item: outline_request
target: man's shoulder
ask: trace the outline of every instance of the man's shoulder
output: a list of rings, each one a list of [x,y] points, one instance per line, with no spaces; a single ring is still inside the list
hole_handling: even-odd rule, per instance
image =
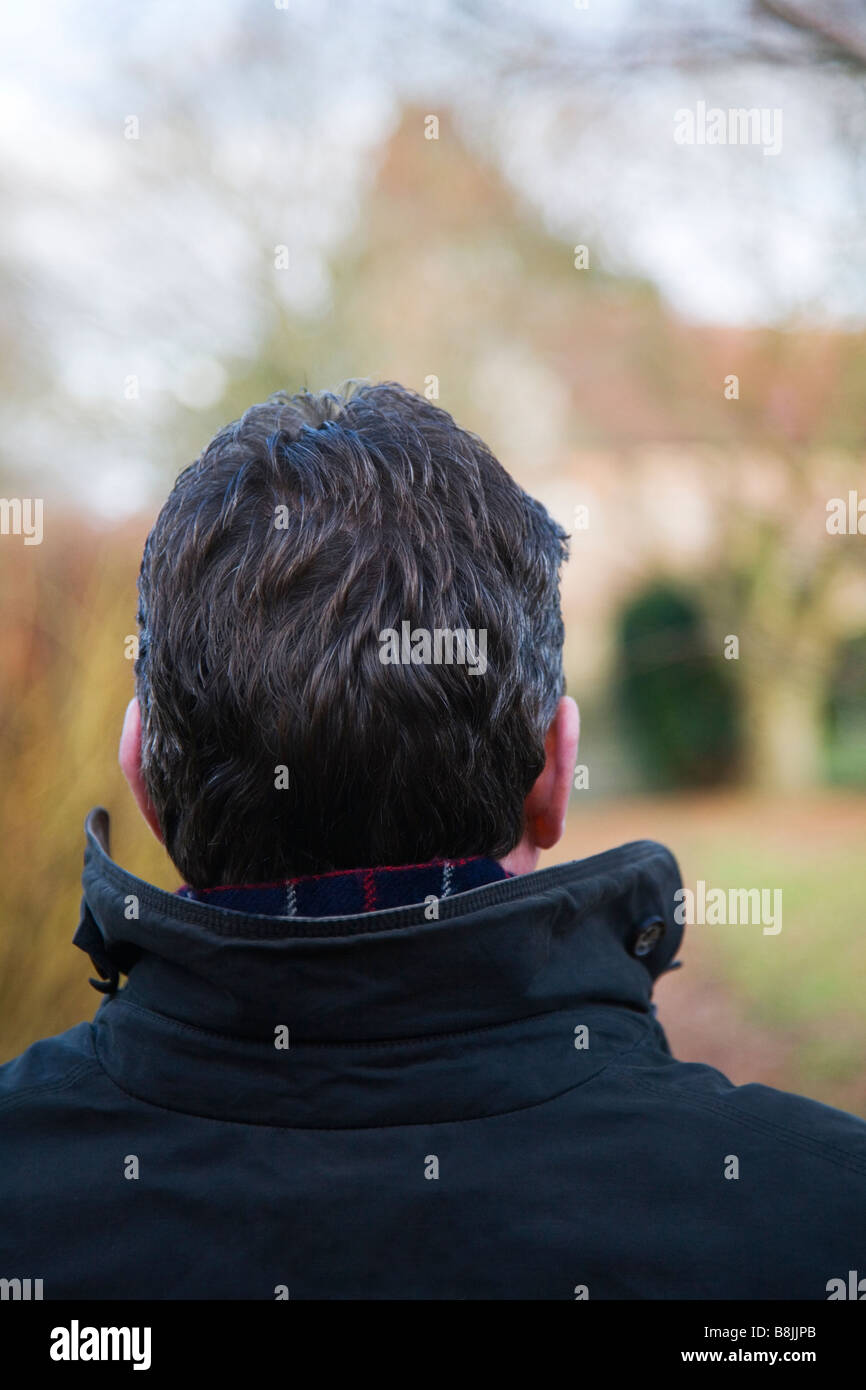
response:
[[[729,1136],[733,1148],[736,1138],[753,1153],[782,1157],[793,1167],[818,1166],[833,1180],[832,1169],[866,1179],[866,1119],[811,1098],[761,1083],[737,1084],[712,1065],[655,1056],[641,1063],[634,1056],[619,1072],[645,1101],[647,1111],[659,1110],[677,1131],[699,1143],[704,1135]]]
[[[84,1085],[88,1078],[104,1079],[105,1075],[94,1050],[92,1024],[83,1022],[60,1034],[37,1041],[18,1056],[0,1066],[0,1113],[5,1117],[18,1110],[39,1106],[42,1100],[56,1099],[65,1092],[76,1092],[77,1084]]]

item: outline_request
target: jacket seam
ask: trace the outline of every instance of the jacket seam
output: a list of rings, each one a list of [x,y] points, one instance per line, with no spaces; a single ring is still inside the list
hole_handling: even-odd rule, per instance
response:
[[[87,1059],[78,1063],[60,1079],[49,1080],[16,1090],[10,1095],[0,1100],[0,1111],[13,1110],[18,1104],[26,1101],[35,1096],[49,1092],[58,1092],[66,1089],[87,1072],[98,1070],[99,1059]]]
[[[125,1087],[112,1075],[100,1054],[95,1037],[93,1041],[94,1054],[100,1067],[110,1083],[129,1099],[155,1109],[217,1124],[228,1124],[282,1131],[336,1133],[413,1128],[472,1123],[506,1117],[553,1103],[595,1080],[613,1065],[642,1045],[645,1040],[642,1036],[634,1041],[631,1047],[602,1063],[578,1082],[551,1096],[503,1111],[485,1112],[476,1115],[444,1117],[419,1120],[398,1120],[372,1124],[334,1125],[330,1126],[286,1124],[209,1115],[168,1105],[139,1096]]]
[[[718,1115],[766,1137],[776,1138],[803,1152],[862,1175],[866,1175],[866,1161],[860,1162],[856,1156],[848,1153],[829,1141],[812,1139],[808,1136],[772,1121],[745,1115],[733,1108],[729,1103],[672,1091],[638,1075],[631,1076],[625,1071],[624,1078],[634,1089],[647,1090],[669,1101],[678,1099],[684,1106]]]
[[[467,1029],[382,1039],[332,1040],[302,1039],[293,1040],[292,1047],[310,1049],[360,1049],[398,1047],[464,1038],[564,1014],[580,1013],[582,1005],[576,1004],[558,1009],[548,1010],[533,1014],[524,1014],[508,1019]],[[273,1046],[272,1040],[263,1038],[249,1038],[199,1026],[146,1007],[132,1000],[124,999],[121,992],[112,999],[112,1004],[122,1003],[125,1007],[141,1015],[158,1020],[176,1031],[192,1033],[232,1044],[261,1048]],[[609,1012],[616,1005],[593,1003],[583,1005],[584,1012],[599,1008]],[[628,1010],[628,1017],[652,1020],[649,1012]]]

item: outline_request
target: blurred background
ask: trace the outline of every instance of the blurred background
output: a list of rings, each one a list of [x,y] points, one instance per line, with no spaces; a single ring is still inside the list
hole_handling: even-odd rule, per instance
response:
[[[581,767],[565,842],[546,861],[581,857],[637,837],[661,840],[677,854],[687,885],[783,889],[783,931],[766,936],[758,925],[688,927],[681,969],[659,983],[658,1006],[676,1054],[866,1114],[863,893],[866,886],[866,535],[856,533],[857,501],[866,498],[866,14],[860,0],[683,0],[313,2],[309,0],[161,0],[119,9],[103,0],[10,0],[0,34],[0,494],[44,500],[43,543],[28,546],[9,524],[0,539],[0,1061],[94,1013],[89,961],[70,944],[78,917],[84,814],[97,803],[111,810],[114,857],[132,872],[173,890],[180,879],[135,812],[114,760],[124,708],[132,693],[137,573],[143,539],[174,477],[220,426],[275,389],[335,387],[348,378],[395,379],[428,395],[479,435],[573,535],[563,586],[568,684],[582,711]],[[779,112],[780,143],[679,143],[677,112],[716,108]],[[831,535],[827,508],[838,497],[854,525]]]

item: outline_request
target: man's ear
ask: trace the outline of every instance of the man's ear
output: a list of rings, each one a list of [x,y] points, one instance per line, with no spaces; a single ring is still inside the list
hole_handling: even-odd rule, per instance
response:
[[[562,837],[577,757],[580,722],[577,704],[569,697],[562,697],[545,740],[545,765],[524,802],[524,832],[519,844],[500,861],[503,867],[515,874],[531,873],[536,867],[541,851],[552,848]]]
[[[118,756],[119,764],[141,813],[160,843],[164,843],[159,821],[144,784],[141,767],[141,723],[138,699],[134,696],[127,708],[121,735]]]

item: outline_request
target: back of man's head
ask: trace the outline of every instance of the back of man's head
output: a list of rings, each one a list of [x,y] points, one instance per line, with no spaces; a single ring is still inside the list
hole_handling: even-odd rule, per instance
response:
[[[459,429],[448,414],[423,398],[389,382],[330,395],[274,396],[219,432],[198,460],[180,475],[146,543],[139,582],[141,639],[135,677],[142,721],[142,772],[169,854],[193,887],[278,880],[305,873],[480,855],[502,857],[521,837],[524,801],[545,763],[545,737],[563,690],[559,568],[567,552],[565,532],[509,476],[478,437]]]

